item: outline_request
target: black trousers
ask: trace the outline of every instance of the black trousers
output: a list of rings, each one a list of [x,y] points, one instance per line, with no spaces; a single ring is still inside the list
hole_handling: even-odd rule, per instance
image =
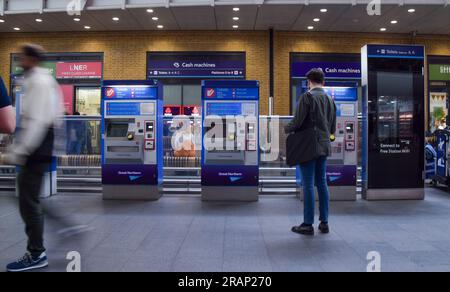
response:
[[[43,235],[44,237],[44,214],[43,207],[40,200],[40,192],[44,176],[49,167],[49,163],[27,163],[21,170],[18,176],[19,200],[19,207],[21,216],[25,224],[25,231],[28,237],[28,244],[27,249],[33,257],[37,257],[43,252],[45,252]]]

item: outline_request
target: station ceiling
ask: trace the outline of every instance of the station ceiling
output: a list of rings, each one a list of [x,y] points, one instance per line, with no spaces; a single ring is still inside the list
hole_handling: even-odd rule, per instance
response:
[[[242,0],[238,1],[224,0],[84,0],[0,0],[0,32],[44,32],[67,31],[116,31],[139,30],[266,30],[271,28],[282,31],[358,32],[401,33],[417,32],[421,34],[450,34],[450,0],[381,0],[381,15],[368,16],[366,4],[372,1],[360,0]],[[73,11],[67,13],[68,4],[80,4],[82,15],[73,15]]]

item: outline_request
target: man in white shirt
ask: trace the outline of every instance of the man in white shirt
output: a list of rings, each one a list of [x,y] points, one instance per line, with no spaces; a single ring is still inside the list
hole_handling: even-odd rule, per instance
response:
[[[4,158],[7,163],[16,165],[21,168],[18,177],[19,204],[21,216],[25,224],[28,241],[27,252],[24,257],[15,262],[8,265],[7,270],[11,272],[16,272],[43,268],[48,266],[43,237],[44,229],[44,218],[43,209],[39,197],[44,175],[48,170],[52,161],[55,135],[55,129],[63,112],[59,85],[46,69],[40,67],[44,49],[35,45],[25,45],[21,51],[21,66],[24,70],[24,93],[21,97],[19,125],[13,144]]]

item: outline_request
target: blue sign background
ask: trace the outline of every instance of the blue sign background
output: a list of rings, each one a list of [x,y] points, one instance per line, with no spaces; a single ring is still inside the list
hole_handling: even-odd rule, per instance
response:
[[[357,101],[358,99],[358,89],[355,87],[324,87],[324,89],[330,97],[331,97],[336,101]]]
[[[254,87],[252,88],[205,88],[204,91],[205,89],[204,95],[205,99],[214,99],[235,100],[233,99],[242,100],[254,100],[258,99],[259,95],[259,88]],[[212,90],[214,91],[214,95],[212,96],[208,95],[208,90]]]
[[[328,165],[326,173],[327,177],[327,182],[329,186],[356,186],[357,182],[357,166],[353,165]],[[296,173],[297,185],[302,187],[302,181],[300,168],[297,166]]]
[[[226,102],[228,103],[209,103],[207,104],[206,113],[207,116],[210,115],[226,116],[229,115],[238,116],[242,114],[242,103],[238,102],[230,103]]]
[[[244,53],[222,53],[206,53],[202,54],[196,53],[177,54],[151,53],[148,55],[147,76],[149,79],[154,78],[237,78],[241,79],[246,77],[246,59]]]
[[[294,78],[304,78],[309,71],[314,68],[321,68],[324,72],[327,78],[331,78],[346,79],[344,78],[353,79],[361,79],[361,63],[353,62],[297,62],[292,64],[291,77]]]
[[[368,45],[368,56],[371,58],[394,58],[417,59],[424,59],[425,54],[425,50],[424,46],[419,46],[397,45]]]
[[[107,103],[106,104],[106,114],[109,116],[139,116],[141,115],[140,110],[140,103],[134,102],[109,102]]]
[[[158,99],[157,87],[143,86],[109,86],[105,87],[105,95],[106,99],[110,98],[111,99]],[[114,90],[114,96],[108,97],[106,94],[110,90]]]

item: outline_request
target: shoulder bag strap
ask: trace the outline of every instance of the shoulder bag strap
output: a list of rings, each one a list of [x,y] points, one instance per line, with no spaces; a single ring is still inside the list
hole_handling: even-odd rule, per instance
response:
[[[316,129],[316,119],[314,109],[314,99],[313,95],[309,92],[307,92],[307,96],[309,97],[310,103],[310,107],[309,112],[310,116],[313,126],[314,129]]]

